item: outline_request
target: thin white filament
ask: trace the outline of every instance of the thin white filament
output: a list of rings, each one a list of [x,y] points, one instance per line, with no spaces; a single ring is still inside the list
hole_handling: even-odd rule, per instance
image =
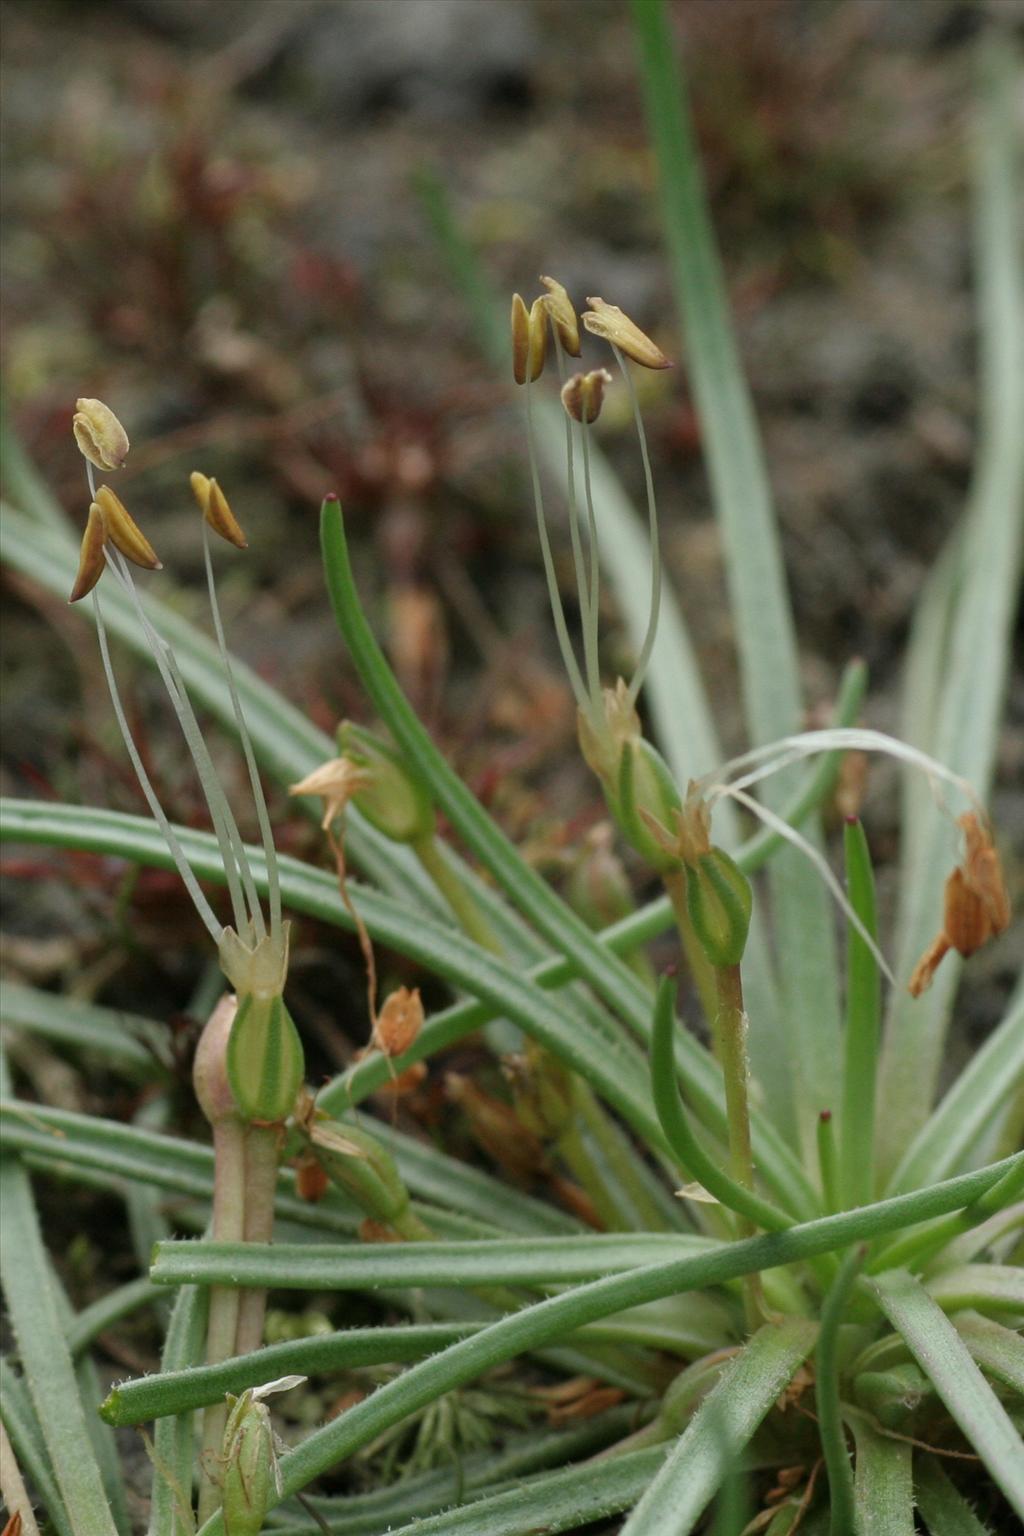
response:
[[[856,727],[835,727],[788,736],[742,754],[701,780],[712,803],[725,792],[733,775],[745,769],[751,770],[735,781],[732,787],[745,788],[804,758],[835,750],[859,750],[887,755],[924,773],[938,805],[948,810],[939,785],[941,781],[955,787],[982,816],[984,811],[976,791],[968,781],[919,749],[879,731]]]
[[[281,906],[280,883],[274,842],[266,803],[252,745],[239,698],[230,657],[225,640],[225,635],[214,578],[208,526],[204,518],[202,526],[204,557],[212,616],[219,650],[230,694],[234,716],[249,774],[255,808],[263,845],[267,876],[271,934],[277,936],[281,929]]]
[[[265,937],[266,927],[259,898],[244,842],[210,758],[207,752],[207,765],[222,801],[222,812],[226,812],[225,826],[247,901],[253,930],[257,941]],[[177,659],[168,646],[165,655],[182,704],[197,735],[199,727],[191,705]]]
[[[201,888],[167,816],[161,806],[146,769],[132,737],[110,660],[105,626],[103,621],[98,590],[93,591],[93,603],[102,662],[116,717],[125,747],[151,812],[158,825],[197,913],[215,943],[219,944],[223,930]]]
[[[591,623],[591,641],[595,654],[595,671],[597,666],[596,657],[600,612],[600,565],[597,523],[592,491],[590,456],[590,426],[584,415],[580,427],[583,452],[584,486],[587,517],[590,562],[589,567],[590,578],[589,607]],[[599,686],[594,695],[595,719],[600,717],[600,692]]]
[[[646,436],[632,375],[618,347],[612,344],[612,349],[627,386],[637,432],[645,479],[651,559],[651,592],[648,625],[634,673],[628,689],[629,702],[634,705],[647,672],[657,634],[661,599],[661,569],[658,518],[655,492]]]
[[[720,793],[719,798],[726,795],[745,807],[767,826],[802,852],[814,866],[843,912],[869,949],[886,978],[895,987],[895,978],[878,945],[850,903],[840,883],[823,855],[816,849],[790,824],[734,785],[718,786]]]
[[[236,931],[245,934],[248,923],[233,845],[242,845],[235,828],[235,838],[231,836],[233,818],[186,694],[179,692],[179,681],[172,676],[170,648],[154,628],[144,611],[128,566],[120,554],[111,555],[109,548],[105,552],[108,563],[129,595],[181,728],[198,774],[211,816],[228,885]]]
[[[587,687],[594,708],[599,708],[600,686],[598,662],[598,615],[592,611],[588,590],[587,569],[584,558],[575,472],[573,422],[567,411],[563,411],[565,422],[568,497],[571,546],[577,582]],[[564,385],[567,373],[565,354],[556,330],[555,335],[555,348],[560,382]]]
[[[528,451],[539,538],[544,566],[550,604],[561,654],[577,704],[588,714],[593,713],[569,636],[555,570],[545,518],[534,436],[532,413],[531,384],[527,377],[525,402]]]

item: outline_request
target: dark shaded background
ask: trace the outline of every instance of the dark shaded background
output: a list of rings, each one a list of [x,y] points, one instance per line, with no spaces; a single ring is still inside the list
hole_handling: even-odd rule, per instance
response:
[[[76,395],[101,396],[125,419],[134,448],[118,487],[201,612],[199,546],[185,479],[193,467],[218,475],[251,534],[249,555],[222,560],[222,596],[235,648],[324,727],[365,709],[328,615],[317,554],[316,509],[325,490],[339,490],[357,542],[364,593],[403,680],[452,759],[505,825],[556,878],[602,809],[572,750],[572,707],[555,656],[527,493],[520,421],[509,392],[481,359],[412,185],[420,167],[440,174],[499,291],[533,292],[539,270],[621,304],[681,359],[624,0],[163,0],[6,0],[3,275],[7,389],[23,439],[80,526],[88,503],[68,424]],[[970,273],[966,143],[973,37],[992,15],[1022,24],[1019,0],[679,0],[673,16],[688,63],[706,171],[744,355],[766,439],[812,705],[828,702],[843,662],[859,652],[872,667],[871,724],[894,728],[907,619],[924,574],[962,508],[975,441],[975,335]],[[17,974],[164,1015],[187,1006],[203,969],[193,920],[174,879],[85,857],[53,863],[44,853],[7,858],[6,958]],[[14,581],[6,604],[3,789],[141,810],[87,629],[62,605]],[[729,748],[743,745],[721,565],[684,366],[644,382],[664,527],[665,558],[700,646]],[[326,1071],[365,1035],[358,957],[335,937],[305,929],[296,959],[296,1010],[323,1039]],[[151,679],[126,657],[120,672],[139,733],[171,817],[205,823],[197,793]],[[983,1031],[997,1012],[1008,969],[1005,948],[972,962],[971,1030]],[[601,422],[606,446],[637,493],[640,473],[626,420],[612,407]],[[882,777],[872,805],[872,838],[883,868],[896,847],[891,780]],[[1015,720],[1002,748],[1001,783],[1018,781],[1024,764],[1020,677]],[[277,798],[281,845],[316,858],[318,838]],[[1009,843],[1024,830],[1020,799],[1005,792],[995,809]],[[606,614],[607,670],[620,654],[614,611]]]

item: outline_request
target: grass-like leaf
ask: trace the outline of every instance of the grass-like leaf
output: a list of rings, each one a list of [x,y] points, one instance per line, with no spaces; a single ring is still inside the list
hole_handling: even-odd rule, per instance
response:
[[[741,1452],[814,1345],[818,1325],[810,1319],[792,1318],[760,1328],[727,1369],[700,1407],[624,1525],[621,1536],[688,1536],[714,1493],[740,1458]]]
[[[25,1381],[17,1375],[6,1359],[0,1358],[0,1415],[24,1475],[28,1478],[44,1508],[57,1536],[74,1536],[52,1469],[45,1442]]]
[[[659,1298],[716,1285],[755,1272],[826,1253],[968,1205],[1019,1162],[1018,1157],[922,1191],[733,1244],[706,1255],[650,1266],[582,1285],[495,1322],[468,1339],[419,1364],[310,1436],[281,1460],[283,1496],[287,1496],[391,1426],[440,1396],[506,1361],[600,1319]],[[224,1536],[221,1520],[215,1516],[203,1526],[203,1536]]]
[[[937,577],[948,597],[947,613],[940,626],[930,597],[924,616],[929,642],[945,637],[932,674],[937,693],[927,712],[918,700],[904,725],[909,739],[967,778],[982,796],[987,792],[993,770],[1024,537],[1024,434],[1024,281],[1019,242],[1018,147],[1014,108],[1018,70],[1013,48],[994,36],[983,51],[975,137],[975,262],[980,321],[979,446],[964,537],[955,545],[955,574],[943,566]],[[895,992],[887,1026],[882,1072],[879,1147],[884,1173],[896,1165],[910,1135],[923,1125],[933,1099],[959,963],[951,956],[925,997],[915,1000]],[[898,974],[905,977],[935,930],[944,879],[951,862],[950,837],[936,817],[910,819],[902,860]],[[912,735],[930,723],[926,736]]]
[[[904,1153],[889,1181],[888,1192],[912,1188],[928,1179],[945,1176],[963,1165],[973,1146],[1002,1104],[1024,1083],[1024,985],[1011,1002],[1005,1018],[973,1056]]]
[[[937,1457],[918,1456],[915,1468],[915,1492],[918,1508],[927,1526],[930,1536],[996,1536],[990,1526],[982,1521],[960,1493]]]
[[[991,1264],[969,1264],[944,1271],[926,1283],[927,1292],[947,1313],[973,1307],[985,1313],[994,1312],[1015,1314],[1024,1319],[1024,1270],[1016,1266]]]
[[[976,1312],[964,1311],[953,1317],[954,1324],[976,1361],[992,1379],[1003,1383],[1024,1400],[1024,1339],[1020,1332]]]
[[[182,1515],[182,1505],[191,1510],[194,1443],[193,1415],[189,1410],[158,1420],[153,1435],[153,1453],[154,1463],[148,1536],[188,1536],[188,1526]],[[183,1287],[177,1295],[165,1335],[161,1363],[164,1371],[186,1371],[203,1359],[205,1346],[208,1292],[199,1288]]]
[[[656,160],[674,286],[685,333],[689,373],[700,421],[715,513],[721,532],[738,649],[748,732],[755,746],[798,730],[802,715],[796,642],[767,473],[754,412],[730,322],[728,298],[708,211],[682,74],[677,64],[664,0],[632,0],[650,132]],[[839,1022],[835,944],[830,915],[816,898],[813,872],[791,848],[774,860],[771,871],[772,906],[789,1071],[793,1074],[796,1120],[805,1154],[813,1154],[817,1111],[837,1104]],[[767,802],[777,810],[787,792],[784,779],[764,787]],[[817,836],[813,822],[807,835]]]
[[[191,1283],[297,1289],[317,1291],[376,1289],[385,1286],[420,1286],[565,1285],[587,1281],[668,1260],[716,1251],[722,1246],[716,1239],[678,1234],[580,1234],[568,1242],[562,1237],[524,1239],[336,1245],[168,1242],[157,1244],[150,1276],[156,1285]]]
[[[64,1340],[60,1306],[39,1229],[28,1176],[13,1157],[0,1160],[0,1273],[28,1387],[73,1536],[118,1536],[87,1427],[70,1353]]]
[[[0,800],[0,840],[48,844],[96,851],[161,868],[173,868],[172,858],[154,822],[113,812],[41,803]],[[501,1004],[462,1003],[429,1018],[412,1048],[390,1065],[381,1056],[371,1057],[321,1092],[318,1102],[332,1113],[340,1113],[386,1082],[392,1069],[399,1071],[460,1039],[504,1010]],[[792,1211],[807,1217],[818,1207],[815,1193],[793,1154],[763,1113],[753,1112],[754,1151],[761,1176]],[[371,934],[382,943],[432,966],[438,957],[421,919],[413,922],[399,904],[368,889],[353,886],[353,894]],[[676,1065],[688,1099],[703,1123],[718,1135],[726,1128],[720,1073],[709,1054],[691,1034],[680,1031],[676,1043]],[[331,875],[283,855],[279,860],[282,895],[290,908],[351,929],[352,923]],[[214,837],[176,826],[175,833],[200,878],[223,883],[224,875]],[[514,979],[519,993],[529,981],[548,987],[559,985],[573,974],[572,962],[559,956]],[[461,954],[487,965],[494,980],[496,961],[454,931],[430,928],[445,955]],[[627,945],[663,926],[663,908],[659,903],[644,919],[628,918],[607,933]],[[644,1061],[636,1049],[636,1076],[645,1124],[651,1123]],[[246,848],[257,889],[266,890],[266,874],[261,850]],[[573,1018],[559,1015],[556,1027],[562,1037],[572,1036],[578,1060],[581,1041]],[[449,973],[453,984],[476,991],[480,974],[459,969]],[[636,1016],[645,1034],[649,1029],[649,996],[640,989],[644,1012]],[[613,1058],[621,1067],[630,1042],[614,1038]],[[522,1015],[528,1033],[534,1014]],[[545,1004],[542,1017],[556,1023]]]
[[[108,1063],[134,1076],[151,1077],[159,1074],[167,1042],[167,1030],[154,1020],[86,1003],[78,999],[63,996],[9,981],[5,982],[0,999],[0,1020],[5,1026],[30,1032],[58,1044],[94,1054]]]
[[[908,1271],[898,1270],[867,1281],[892,1326],[901,1334],[916,1360],[931,1381],[950,1414],[964,1432],[1018,1516],[1024,1519],[1024,1461],[1019,1434],[954,1326],[935,1301]]]
[[[880,1433],[865,1414],[850,1411],[849,1417],[856,1444],[854,1500],[856,1517],[856,1536],[914,1536],[915,1531],[912,1471],[912,1447],[905,1441]],[[842,1528],[833,1523],[833,1536],[838,1536]]]

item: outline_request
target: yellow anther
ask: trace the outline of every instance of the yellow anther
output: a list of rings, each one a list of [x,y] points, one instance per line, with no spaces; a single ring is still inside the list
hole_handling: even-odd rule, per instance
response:
[[[649,369],[665,369],[673,365],[661,350],[619,307],[608,304],[600,297],[589,297],[587,301],[591,308],[582,317],[584,327],[592,334],[609,342],[634,361]]]
[[[154,550],[130,515],[122,502],[110,488],[104,485],[97,491],[94,505],[98,506],[103,518],[107,536],[112,544],[131,562],[144,568],[154,570],[163,568]]]
[[[75,440],[83,456],[95,466],[105,471],[121,469],[129,451],[129,441],[123,426],[111,409],[98,399],[81,398],[76,401],[76,410],[72,424]]]
[[[227,500],[217,481],[195,470],[190,476],[191,489],[207,523],[218,535],[241,550],[247,548],[248,540],[231,510]]]

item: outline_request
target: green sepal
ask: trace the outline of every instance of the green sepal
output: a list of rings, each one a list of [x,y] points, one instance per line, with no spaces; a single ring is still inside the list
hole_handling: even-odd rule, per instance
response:
[[[353,795],[353,803],[376,830],[393,841],[410,844],[432,837],[436,829],[436,818],[432,799],[422,784],[409,773],[406,763],[395,749],[364,728],[350,721],[345,721],[338,727],[337,740],[341,754],[368,772],[373,782]]]
[[[752,890],[749,882],[732,858],[721,849],[715,847],[686,866],[687,906],[694,932],[710,962],[717,968],[739,964],[745,949],[752,907]]]
[[[377,1138],[360,1127],[327,1119],[318,1119],[313,1122],[309,1134],[312,1151],[329,1179],[348,1194],[369,1217],[379,1222],[390,1223],[401,1217],[409,1205],[410,1197],[393,1157]]]
[[[892,1430],[905,1430],[917,1411],[929,1398],[935,1398],[934,1388],[916,1363],[906,1362],[882,1371],[861,1372],[856,1378],[853,1385],[854,1396],[858,1404],[875,1417],[884,1428]]]
[[[620,751],[615,794],[606,784],[606,797],[611,811],[624,837],[652,868],[663,874],[679,868],[679,857],[661,844],[651,830],[647,817],[669,830],[674,824],[674,812],[681,807],[681,797],[670,770],[659,752],[642,737],[633,737],[624,742]]]
[[[283,1121],[291,1114],[304,1074],[304,1055],[300,1037],[280,994],[250,994],[239,995],[238,1009],[228,1039],[227,1068],[230,1087],[242,1119],[272,1124]]]
[[[269,1413],[265,1404],[254,1399],[252,1391],[248,1390],[236,1399],[228,1394],[230,1409],[223,1444],[223,1519],[226,1536],[258,1536],[263,1529],[265,1514],[277,1500],[275,1451]]]

